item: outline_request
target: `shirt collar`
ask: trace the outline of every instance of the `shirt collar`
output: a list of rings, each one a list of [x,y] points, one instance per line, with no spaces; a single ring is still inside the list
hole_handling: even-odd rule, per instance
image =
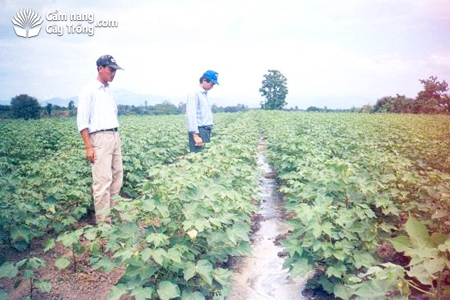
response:
[[[101,88],[105,89],[109,87],[109,84],[108,83],[105,85],[98,80],[99,79],[95,79],[95,86],[99,89],[103,89]]]
[[[199,91],[204,94],[207,95],[208,91],[203,88],[200,86],[199,87]]]

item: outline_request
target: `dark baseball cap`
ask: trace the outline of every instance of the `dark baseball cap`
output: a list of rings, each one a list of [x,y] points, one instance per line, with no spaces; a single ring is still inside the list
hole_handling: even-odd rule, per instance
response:
[[[214,71],[210,70],[207,71],[202,75],[206,78],[215,84],[219,85],[218,80],[217,82],[218,78],[218,73]]]
[[[96,61],[97,67],[100,66],[108,66],[113,69],[120,69],[124,70],[119,66],[118,66],[115,59],[110,55],[103,55]]]

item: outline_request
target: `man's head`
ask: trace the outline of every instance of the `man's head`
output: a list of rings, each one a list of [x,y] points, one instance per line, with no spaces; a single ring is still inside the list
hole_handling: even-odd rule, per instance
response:
[[[214,71],[210,70],[209,70],[205,72],[199,80],[200,81],[200,85],[206,90],[210,90],[215,84],[219,84],[218,81],[218,73]]]
[[[103,55],[97,60],[96,65],[97,63],[98,76],[98,80],[102,82],[103,84],[107,84],[107,82],[109,82],[113,81],[115,74],[117,69],[122,69],[122,68],[118,66],[115,59],[110,55]]]

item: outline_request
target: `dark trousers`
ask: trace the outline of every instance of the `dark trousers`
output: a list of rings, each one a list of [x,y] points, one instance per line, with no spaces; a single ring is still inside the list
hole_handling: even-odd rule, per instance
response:
[[[210,141],[211,134],[212,128],[209,126],[200,126],[202,127],[198,127],[199,131],[199,134],[203,141],[203,143],[209,143]],[[195,146],[195,144],[192,131],[188,133],[189,137],[189,144],[190,152],[198,152],[202,151],[202,146],[199,147]]]

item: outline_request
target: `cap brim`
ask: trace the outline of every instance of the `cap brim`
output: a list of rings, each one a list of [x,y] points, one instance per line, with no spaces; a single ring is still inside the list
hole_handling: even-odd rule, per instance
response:
[[[115,70],[119,69],[123,70],[124,69],[120,67],[116,64],[107,65],[110,66],[108,67],[115,69]]]

